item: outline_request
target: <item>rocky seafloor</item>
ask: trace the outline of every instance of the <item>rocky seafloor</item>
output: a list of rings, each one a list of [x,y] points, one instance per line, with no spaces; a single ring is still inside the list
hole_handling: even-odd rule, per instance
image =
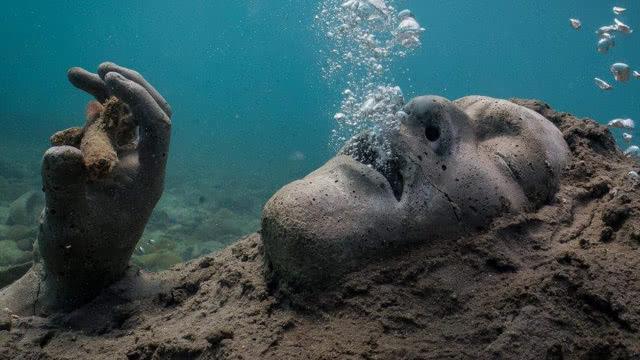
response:
[[[622,154],[607,129],[593,121],[554,111],[538,101],[514,100],[543,114],[561,129],[573,155],[563,177],[561,189],[552,203],[532,213],[505,215],[479,234],[447,242],[429,243],[370,265],[350,275],[331,288],[296,294],[272,279],[264,261],[259,232],[244,238],[222,250],[154,274],[141,271],[105,290],[97,299],[72,313],[47,317],[19,316],[0,312],[0,359],[284,359],[289,358],[330,359],[640,359],[640,184],[628,176],[629,171],[638,169],[638,163]],[[174,236],[190,236],[176,229]],[[142,286],[150,281],[156,286]]]
[[[35,162],[11,161],[7,159],[0,159],[0,286],[4,286],[21,276],[30,266],[32,259],[33,244],[37,234],[37,220],[43,204],[43,196],[38,189],[41,187],[38,174],[38,166]]]
[[[133,256],[133,263],[143,269],[150,271],[162,271],[173,265],[220,250],[244,235],[257,231],[259,227],[261,208],[270,195],[271,190],[247,179],[232,179],[206,182],[196,179],[169,183],[148,224],[145,232]]]
[[[165,270],[178,263],[220,250],[242,236],[258,230],[261,208],[273,190],[260,182],[247,178],[241,179],[207,178],[207,180],[183,178],[178,175],[168,179],[164,195],[158,204],[134,253],[132,263],[148,272]],[[0,288],[16,279],[30,267],[34,242],[37,236],[38,220],[44,201],[40,183],[39,156],[27,161],[18,161],[0,158]]]

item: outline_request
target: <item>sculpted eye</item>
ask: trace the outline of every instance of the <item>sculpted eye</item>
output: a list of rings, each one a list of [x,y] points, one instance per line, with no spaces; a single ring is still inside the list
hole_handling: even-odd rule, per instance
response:
[[[437,141],[440,137],[441,133],[439,128],[435,126],[431,125],[430,125],[425,128],[425,135],[427,139],[431,142],[433,142]]]

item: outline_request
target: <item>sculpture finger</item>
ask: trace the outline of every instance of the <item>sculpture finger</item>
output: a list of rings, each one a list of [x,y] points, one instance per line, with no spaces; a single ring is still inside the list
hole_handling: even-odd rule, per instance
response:
[[[95,74],[79,67],[74,67],[69,69],[67,75],[70,82],[73,86],[90,94],[96,98],[99,102],[103,102],[109,97],[108,91],[104,82],[97,73]]]
[[[136,71],[126,68],[110,62],[105,62],[100,65],[98,71],[99,76],[104,80],[107,74],[111,72],[119,73],[127,79],[132,81],[142,86],[152,97],[165,114],[170,118],[172,115],[172,110],[169,104],[159,92],[150,84],[145,80],[143,76]]]
[[[42,166],[42,173],[43,189],[45,193],[46,205],[50,215],[54,215],[61,212],[62,209],[77,208],[76,205],[85,199],[86,173],[83,161],[83,157],[80,150],[71,146],[56,146],[48,149],[44,154]]]
[[[160,108],[158,104],[144,87],[116,72],[111,72],[105,75],[105,81],[111,93],[126,103],[130,108],[134,116],[138,121],[139,128],[140,128],[138,149],[140,165],[146,176],[153,177],[161,177],[164,173],[164,166],[166,163],[169,146],[171,126],[171,121],[164,111]]]

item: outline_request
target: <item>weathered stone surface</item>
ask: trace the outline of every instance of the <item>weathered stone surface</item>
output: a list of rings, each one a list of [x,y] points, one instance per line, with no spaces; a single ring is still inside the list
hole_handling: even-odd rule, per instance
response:
[[[380,154],[371,135],[362,135],[351,140],[337,156],[303,179],[289,184],[272,197],[265,207],[263,214],[262,231],[267,259],[277,278],[309,288],[329,283],[343,275],[416,243],[434,242],[443,239],[452,240],[485,227],[497,216],[506,212],[521,212],[535,209],[551,200],[559,187],[560,175],[568,160],[569,150],[561,133],[551,122],[536,112],[508,101],[476,96],[462,98],[452,102],[441,97],[426,96],[416,98],[405,107],[406,116],[398,132],[389,136],[390,154]]]
[[[128,131],[120,132],[118,128],[108,134],[117,154],[117,163],[111,164],[108,172],[97,176],[88,169],[85,162],[88,154],[73,146],[65,145],[51,147],[45,152],[42,163],[42,186],[45,196],[41,222],[37,239],[38,264],[22,278],[0,292],[0,307],[7,307],[18,313],[69,310],[90,300],[107,286],[122,277],[128,267],[134,249],[156,204],[163,192],[165,169],[169,149],[171,126],[171,110],[160,94],[138,73],[111,63],[102,63],[96,75],[75,67],[67,73],[72,84],[94,96],[99,101],[118,98],[118,109],[126,106],[131,112],[118,112],[104,116],[111,108],[98,106],[92,101],[87,109],[87,117],[101,116],[113,121],[115,117],[127,117]],[[14,202],[8,221],[9,225],[30,224],[35,220],[33,214],[43,208],[35,193],[29,193]],[[86,151],[92,138],[85,134],[80,147]],[[134,123],[140,136],[132,137]],[[92,159],[100,162],[100,154],[98,150]]]

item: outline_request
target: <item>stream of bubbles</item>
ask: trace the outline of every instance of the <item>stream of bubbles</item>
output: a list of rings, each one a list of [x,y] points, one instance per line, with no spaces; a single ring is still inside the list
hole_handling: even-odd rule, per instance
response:
[[[395,60],[407,56],[421,46],[421,35],[424,30],[409,10],[398,11],[394,0],[322,0],[316,16],[319,35],[326,38],[327,47],[321,50],[325,56],[323,67],[323,76],[326,81],[342,90],[342,99],[339,105],[339,110],[334,116],[335,122],[330,145],[335,149],[340,148],[347,140],[364,131],[372,131],[377,134],[383,135],[398,128],[400,118],[404,115],[402,108],[405,102],[402,90],[396,84],[391,71]],[[378,145],[384,148],[387,144],[383,141]]]

